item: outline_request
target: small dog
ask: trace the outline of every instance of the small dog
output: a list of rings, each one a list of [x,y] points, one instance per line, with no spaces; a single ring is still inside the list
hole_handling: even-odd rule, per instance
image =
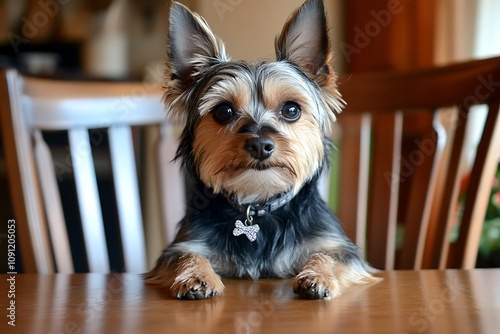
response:
[[[294,277],[293,291],[304,298],[330,299],[340,295],[351,285],[373,282],[378,279],[370,275],[375,271],[362,258],[357,247],[347,238],[337,219],[320,197],[317,187],[318,176],[328,167],[330,144],[327,134],[344,104],[337,89],[323,0],[308,0],[289,17],[275,43],[277,61],[252,64],[230,60],[220,39],[214,35],[203,18],[179,3],[173,3],[170,12],[170,27],[164,100],[171,119],[184,125],[176,158],[193,177],[195,195],[188,204],[188,209],[173,243],[163,251],[155,267],[146,275],[147,281],[167,286],[175,296],[182,299],[201,299],[221,294],[224,289],[220,276],[258,279],[264,277]],[[204,198],[200,204],[200,193]]]

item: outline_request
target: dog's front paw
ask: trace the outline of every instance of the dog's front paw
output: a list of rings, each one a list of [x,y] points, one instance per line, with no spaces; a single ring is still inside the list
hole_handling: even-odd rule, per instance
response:
[[[304,298],[313,299],[329,299],[335,297],[336,294],[335,287],[336,278],[334,274],[334,268],[336,264],[332,257],[320,253],[316,253],[311,256],[293,282],[293,289],[295,293]]]
[[[172,286],[172,292],[177,298],[182,299],[188,299],[192,300],[197,299],[203,299],[211,297],[218,295],[222,292],[224,287],[223,284],[218,276],[212,277],[193,276],[188,278],[181,278],[177,277]]]
[[[203,299],[215,296],[220,294],[224,291],[224,286],[219,276],[214,271],[208,260],[198,255],[192,254],[187,254],[180,258],[177,264],[176,276],[172,285],[171,288],[173,295],[180,299]]]
[[[340,296],[346,289],[355,284],[364,284],[373,283],[379,281],[380,279],[372,276],[367,269],[361,260],[353,260],[348,264],[337,261],[332,256],[321,253],[315,253],[309,258],[293,282],[293,288],[294,292],[304,298],[313,299],[331,299]]]
[[[331,299],[331,293],[328,287],[328,280],[318,274],[310,273],[302,273],[298,275],[295,279],[293,283],[293,292],[304,298],[311,299]]]

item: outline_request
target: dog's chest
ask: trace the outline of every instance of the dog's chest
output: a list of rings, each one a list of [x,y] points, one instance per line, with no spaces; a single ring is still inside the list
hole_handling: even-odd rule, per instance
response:
[[[213,263],[215,271],[224,276],[257,278],[266,277],[288,277],[297,273],[307,255],[301,241],[294,237],[295,233],[291,230],[287,230],[280,222],[266,219],[256,219],[253,226],[259,226],[259,230],[256,233],[256,239],[252,242],[245,234],[235,235],[226,231],[225,235],[217,240],[213,239],[211,247],[218,250],[214,253]]]

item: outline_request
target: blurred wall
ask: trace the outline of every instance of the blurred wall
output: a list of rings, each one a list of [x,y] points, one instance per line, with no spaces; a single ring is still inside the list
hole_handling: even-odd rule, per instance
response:
[[[227,53],[235,59],[243,59],[251,61],[263,59],[274,59],[274,39],[281,31],[283,25],[290,14],[304,2],[304,0],[221,0],[210,1],[202,0],[181,1],[192,6],[190,7],[205,18],[212,29],[225,42]],[[332,45],[336,51],[342,37],[344,24],[342,0],[325,0],[329,17],[329,21]],[[343,60],[339,52],[335,51],[338,71],[344,68]]]
[[[170,0],[77,0],[65,1],[53,8],[46,9],[39,0],[0,0],[0,44],[9,45],[9,34],[15,33],[25,45],[38,45],[46,43],[75,41],[83,45],[83,65],[85,72],[99,76],[99,70],[89,71],[89,64],[103,68],[117,66],[116,56],[123,60],[123,76],[136,79],[146,76],[149,72],[158,71],[159,64],[163,63],[166,49]],[[203,16],[211,27],[225,42],[229,55],[236,59],[242,59],[251,61],[263,59],[274,59],[274,39],[280,32],[288,16],[306,0],[178,0]],[[337,70],[343,70],[345,62],[339,47],[344,31],[344,14],[345,0],[325,0],[328,12],[332,40],[337,62]],[[103,28],[113,3],[122,2],[127,5],[116,28],[119,36],[111,35],[106,40]],[[26,30],[26,23],[33,25],[33,22],[37,24],[32,34],[33,28]],[[119,38],[125,38],[122,44],[116,42]],[[38,22],[41,17],[48,22]],[[97,53],[89,52],[97,49]]]

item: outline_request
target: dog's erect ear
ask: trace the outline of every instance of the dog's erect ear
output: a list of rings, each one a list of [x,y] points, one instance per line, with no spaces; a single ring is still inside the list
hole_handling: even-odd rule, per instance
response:
[[[182,84],[187,87],[191,84],[194,76],[200,72],[207,66],[219,61],[227,61],[224,45],[219,38],[215,36],[204,19],[197,14],[192,12],[185,6],[177,2],[173,2],[170,11],[169,41],[168,50],[168,65],[174,78],[181,80]]]
[[[287,60],[297,65],[310,76],[321,84],[323,84],[326,76],[333,73],[331,66],[331,62],[333,58],[329,40],[326,15],[323,0],[308,0],[298,9],[292,14],[285,24],[281,33],[275,40],[276,55],[278,61]]]
[[[336,119],[335,112],[339,113],[342,109],[344,103],[337,89],[336,82],[336,75],[333,69],[333,53],[331,49],[328,32],[326,14],[323,0],[307,0],[303,5],[292,14],[285,24],[281,33],[275,40],[276,55],[278,61],[288,61],[296,65],[322,88],[322,95],[325,106],[325,110],[331,110],[323,116],[325,116],[321,123],[324,124],[324,128],[329,130]]]
[[[229,59],[225,53],[224,43],[216,36],[215,36],[204,19],[196,13],[192,13],[188,8],[181,4],[173,1],[170,10],[170,25],[168,49],[167,54],[165,78],[165,91],[163,99],[167,107],[167,113],[169,118],[173,123],[184,124],[187,118],[187,114],[186,105],[189,99],[190,90],[189,89],[196,80],[198,75],[211,66],[219,62],[228,61]]]

